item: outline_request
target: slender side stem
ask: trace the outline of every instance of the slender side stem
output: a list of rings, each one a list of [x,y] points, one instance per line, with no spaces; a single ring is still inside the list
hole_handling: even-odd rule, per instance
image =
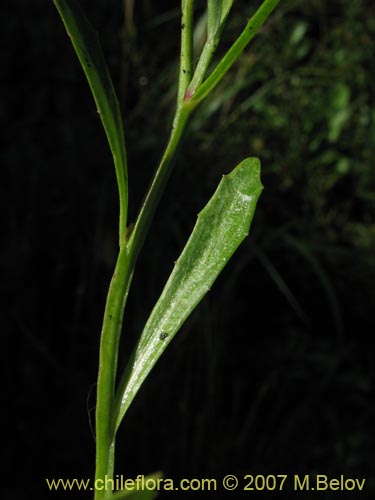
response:
[[[200,102],[213,90],[230,68],[272,12],[280,0],[265,0],[261,6],[251,18],[241,34],[205,81],[200,85],[195,94],[190,94],[190,98],[191,102],[197,104]]]
[[[187,121],[194,107],[184,103],[176,113],[170,137],[164,153],[144,200],[128,243],[129,261],[130,270],[133,271],[138,256],[149,228],[158,204],[172,170],[174,157],[185,127]]]
[[[100,345],[99,368],[97,391],[96,416],[96,468],[95,479],[100,482],[99,487],[103,486],[104,478],[113,478],[114,466],[115,436],[115,431],[112,425],[113,404],[114,399],[119,340],[121,331],[124,308],[131,280],[131,271],[129,265],[129,256],[126,246],[120,249],[115,269],[109,289],[105,310]],[[99,489],[95,491],[95,500],[109,498],[112,492]]]
[[[192,64],[192,45],[193,33],[192,26],[193,22],[194,0],[182,0],[181,37],[181,48],[177,105],[170,137],[158,167],[155,173],[143,203],[140,210],[127,246],[129,257],[129,265],[130,273],[132,274],[140,251],[149,228],[158,204],[172,170],[174,157],[185,127],[187,121],[195,105],[191,103],[184,103],[185,92],[191,78]]]
[[[194,94],[204,78],[217,46],[217,39],[213,36],[207,39],[204,46],[202,51],[192,79],[187,90],[185,99],[187,99]]]
[[[207,4],[207,38],[201,54],[192,79],[187,90],[187,98],[195,93],[195,92],[203,80],[205,76],[210,63],[214,54],[219,41],[221,30],[220,31],[221,8],[221,2],[217,2],[217,0],[209,0]]]
[[[179,78],[177,100],[177,108],[182,104],[186,91],[191,79],[192,73],[193,45],[193,22],[194,0],[182,0],[181,32],[181,46],[180,61]]]

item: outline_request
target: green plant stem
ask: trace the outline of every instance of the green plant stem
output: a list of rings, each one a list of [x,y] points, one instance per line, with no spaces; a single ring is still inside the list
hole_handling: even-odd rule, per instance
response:
[[[183,17],[185,24],[182,37],[179,91],[180,99],[178,103],[169,140],[164,153],[141,208],[132,233],[129,237],[129,241],[125,242],[125,236],[121,241],[119,254],[107,297],[100,346],[98,383],[97,388],[96,424],[96,468],[95,479],[113,478],[116,428],[113,416],[114,410],[114,402],[119,342],[125,305],[135,265],[159,201],[172,169],[174,157],[188,118],[194,106],[184,103],[183,99],[191,74],[191,60],[193,0],[185,0],[183,4]],[[110,492],[98,489],[95,493],[95,500],[104,500],[110,497]]]
[[[106,477],[112,478],[114,470],[115,431],[112,425],[112,418],[118,356],[118,349],[124,309],[131,281],[131,273],[129,265],[129,256],[126,246],[120,249],[115,269],[108,292],[103,322],[100,346],[98,381],[97,386],[96,419],[96,465],[95,480],[102,480]],[[95,500],[108,498],[110,492],[103,490],[95,491]]]
[[[192,73],[193,43],[193,22],[194,0],[182,0],[181,33],[181,43],[180,62],[179,77],[177,99],[177,104],[178,108],[182,104],[186,91],[191,79]]]
[[[250,41],[255,35],[272,12],[280,0],[265,0],[260,7],[248,22],[241,34],[205,81],[200,85],[195,93],[191,93],[189,97],[192,103],[198,104],[200,102],[211,92],[222,79],[246,47]]]
[[[128,242],[120,251],[108,293],[103,323],[100,346],[99,369],[97,392],[96,421],[96,479],[113,478],[114,466],[115,437],[117,428],[114,421],[114,402],[119,342],[125,305],[135,265],[159,201],[172,169],[174,157],[188,118],[194,107],[183,103],[176,113],[171,134],[162,159],[151,184]],[[103,500],[108,498],[108,492],[97,490],[95,494],[95,500]]]
[[[154,176],[142,205],[133,230],[128,243],[129,261],[130,268],[133,270],[138,256],[141,249],[160,199],[172,170],[174,157],[179,144],[188,119],[195,106],[185,103],[177,110],[175,117],[170,137],[162,158]]]
[[[207,7],[207,38],[202,51],[192,79],[187,90],[187,95],[193,95],[203,80],[205,76],[210,63],[214,54],[219,41],[221,31],[220,28],[221,4],[215,0],[209,0]]]
[[[179,144],[188,119],[196,104],[184,102],[184,98],[187,86],[191,78],[192,64],[192,47],[193,31],[192,26],[193,20],[194,0],[182,0],[182,15],[181,22],[184,27],[181,31],[181,48],[177,105],[170,136],[162,158],[152,180],[145,198],[143,202],[127,245],[127,249],[129,258],[129,274],[131,277],[140,251],[154,215],[158,204],[172,170],[174,157]]]

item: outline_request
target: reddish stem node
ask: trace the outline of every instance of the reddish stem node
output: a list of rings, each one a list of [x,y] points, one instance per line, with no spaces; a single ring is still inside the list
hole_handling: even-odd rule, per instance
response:
[[[185,102],[189,100],[192,96],[194,93],[195,92],[190,89],[187,89],[186,94],[185,92],[184,100]]]

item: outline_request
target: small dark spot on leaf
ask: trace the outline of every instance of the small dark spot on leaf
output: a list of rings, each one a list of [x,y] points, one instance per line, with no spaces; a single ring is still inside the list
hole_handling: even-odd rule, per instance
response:
[[[164,340],[168,337],[168,333],[166,332],[162,332],[160,335],[160,340]]]
[[[181,25],[181,29],[184,29],[185,28],[185,24],[184,23]]]
[[[186,69],[183,69],[183,73],[186,74]]]

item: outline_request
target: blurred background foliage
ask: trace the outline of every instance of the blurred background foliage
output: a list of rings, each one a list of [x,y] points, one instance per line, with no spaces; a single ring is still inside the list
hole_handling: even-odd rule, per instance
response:
[[[375,17],[369,1],[285,0],[221,84],[194,115],[177,159],[176,167],[137,268],[128,309],[122,359],[126,358],[193,226],[198,211],[204,206],[223,173],[230,171],[244,156],[258,156],[262,162],[263,192],[250,235],[199,308],[184,327],[141,391],[123,426],[118,443],[118,472],[130,477],[162,469],[167,477],[213,477],[231,473],[318,473],[368,478],[368,493],[373,486],[374,352],[372,345],[374,326],[374,114],[371,72]],[[4,498],[51,498],[43,478],[92,476],[94,444],[88,416],[93,414],[99,335],[106,292],[116,255],[117,195],[110,155],[86,83],[51,1],[19,2],[2,5],[2,100],[0,110],[3,129],[1,200],[3,217],[2,264],[2,359],[9,437],[3,448],[10,470],[20,481],[4,488]],[[179,44],[179,7],[171,1],[162,4],[149,1],[85,2],[81,3],[100,36],[124,114],[129,163],[131,221],[135,215],[169,132],[175,102]],[[225,53],[258,2],[235,2],[217,54]],[[198,52],[204,40],[204,2],[197,2],[195,45]]]

